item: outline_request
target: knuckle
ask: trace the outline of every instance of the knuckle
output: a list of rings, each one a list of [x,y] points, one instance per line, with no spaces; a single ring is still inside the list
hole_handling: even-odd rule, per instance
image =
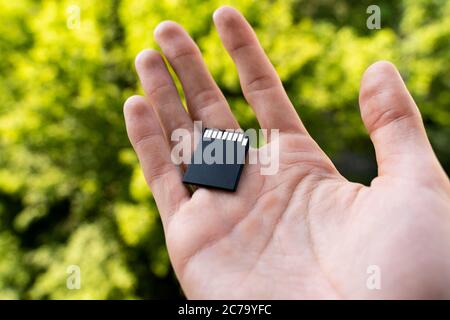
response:
[[[166,82],[151,87],[148,94],[150,99],[155,102],[162,100],[169,95],[172,91],[172,85]]]
[[[405,105],[404,97],[399,97],[398,94],[389,89],[375,93],[368,98],[363,112],[363,117],[367,127],[372,132],[380,128],[399,121],[415,117],[414,109],[411,106]]]
[[[270,89],[278,86],[279,82],[279,79],[271,75],[266,74],[262,74],[252,78],[245,86],[246,91],[250,94],[253,93]]]
[[[200,91],[195,94],[194,93],[192,100],[192,104],[195,105],[197,110],[199,111],[217,103],[217,102],[222,101],[220,93],[216,90],[212,88],[205,88],[207,89],[198,90]]]
[[[134,140],[134,144],[135,148],[138,152],[145,151],[144,149],[155,147],[159,146],[159,138],[156,134],[152,133],[146,133],[148,134],[143,134],[139,136]]]
[[[196,49],[193,47],[188,46],[190,47],[178,48],[178,49],[168,53],[168,56],[171,61],[175,64],[182,60],[190,59],[195,58],[198,53]]]

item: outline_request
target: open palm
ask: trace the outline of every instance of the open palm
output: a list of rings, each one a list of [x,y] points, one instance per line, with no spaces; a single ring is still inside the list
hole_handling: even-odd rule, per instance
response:
[[[155,31],[155,37],[182,84],[189,112],[185,111],[173,81],[161,56],[157,51],[145,50],[137,56],[136,66],[147,97],[135,96],[128,99],[124,109],[128,133],[160,211],[171,261],[185,294],[190,298],[405,298],[450,297],[450,185],[447,177],[436,159],[426,136],[419,112],[394,66],[386,62],[379,62],[369,67],[362,79],[360,98],[361,114],[376,149],[379,173],[369,187],[347,181],[308,134],[291,104],[273,67],[264,53],[251,27],[237,11],[229,7],[222,7],[214,13],[214,21],[224,45],[236,64],[245,97],[253,109],[262,128],[279,129],[280,135],[268,142],[279,144],[279,171],[274,175],[261,175],[259,164],[246,164],[236,193],[199,188],[192,195],[182,183],[182,168],[175,166],[170,159],[170,133],[178,127],[193,131],[193,120],[201,120],[204,126],[223,129],[239,129],[224,97],[208,72],[197,46],[184,30],[174,22],[162,22]],[[367,286],[368,273],[374,266],[379,273],[382,287],[372,288]]]

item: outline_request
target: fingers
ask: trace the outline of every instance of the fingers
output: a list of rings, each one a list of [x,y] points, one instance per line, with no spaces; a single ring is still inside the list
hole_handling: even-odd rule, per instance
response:
[[[202,57],[199,49],[184,29],[176,23],[169,21],[165,21],[159,25],[155,30],[155,38],[169,62],[175,71],[183,87],[189,112],[193,120],[202,120],[205,127],[212,127],[226,129],[235,129],[239,128],[238,124],[231,112],[226,100],[207,69]]]
[[[177,89],[161,55],[156,50],[144,50],[137,56],[135,61],[136,69],[140,79],[143,88],[150,103],[154,107],[158,117],[166,134],[168,141],[171,141],[170,137],[173,131],[179,128],[186,129],[192,134],[193,128],[193,122],[182,105]]]
[[[145,178],[151,189],[158,206],[164,226],[167,225],[170,218],[180,205],[189,199],[189,193],[182,183],[182,178],[180,170],[171,161],[169,148],[155,113],[144,97],[136,96],[132,96],[125,102],[124,111],[126,126],[129,138],[138,156]]]
[[[276,129],[287,132],[306,132],[295,110],[290,101],[274,68],[265,54],[259,43],[255,34],[250,26],[243,16],[237,11],[230,7],[222,7],[215,12],[213,18],[220,36],[225,47],[236,64],[240,79],[242,89],[245,97],[254,110],[262,128],[269,129]]]
[[[390,62],[377,62],[367,69],[362,79],[359,99],[362,118],[374,144],[380,175],[387,174],[393,175],[402,174],[412,175],[411,166],[417,166],[424,162],[429,162],[434,158],[432,150],[426,135],[419,111],[407,89],[397,69]]]

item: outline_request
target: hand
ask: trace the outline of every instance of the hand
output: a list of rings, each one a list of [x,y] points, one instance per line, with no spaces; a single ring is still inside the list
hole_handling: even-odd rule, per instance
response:
[[[362,118],[375,147],[379,173],[369,187],[347,181],[308,134],[285,92],[281,82],[250,26],[237,11],[229,7],[222,7],[214,13],[214,21],[223,43],[236,65],[245,97],[253,109],[262,128],[281,130],[277,142],[280,146],[278,174],[261,176],[258,164],[246,164],[237,192],[233,193],[200,188],[191,195],[182,182],[182,169],[172,164],[170,156],[170,133],[177,128],[193,129],[193,120],[201,120],[204,126],[225,129],[240,128],[224,97],[208,72],[197,46],[184,30],[174,22],[162,22],[155,31],[155,37],[182,84],[187,103],[188,113],[183,107],[177,90],[162,58],[157,51],[145,50],[136,58],[136,67],[147,97],[133,96],[126,101],[124,110],[128,134],[139,158],[143,171],[160,211],[171,261],[186,296],[194,298],[450,298],[450,186],[448,178],[438,163],[426,135],[419,111],[395,67],[388,62],[378,62],[368,68],[361,81],[360,104]],[[366,283],[370,275],[366,272],[374,264],[380,272],[381,290],[369,290]]]

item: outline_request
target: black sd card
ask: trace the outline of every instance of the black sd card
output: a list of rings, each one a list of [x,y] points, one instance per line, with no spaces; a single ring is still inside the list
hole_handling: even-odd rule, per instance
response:
[[[214,129],[205,129],[202,134],[202,137],[192,156],[191,162],[188,166],[183,178],[184,183],[205,187],[209,187],[232,191],[236,190],[245,161],[249,146],[249,138],[242,132],[227,131]]]

